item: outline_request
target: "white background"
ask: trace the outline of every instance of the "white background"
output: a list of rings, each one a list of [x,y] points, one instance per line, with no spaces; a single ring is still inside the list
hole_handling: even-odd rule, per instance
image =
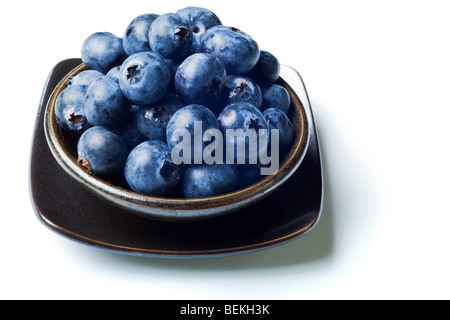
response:
[[[0,3],[1,44],[0,90],[2,171],[1,175],[0,266],[0,298],[6,299],[450,299],[450,186],[449,158],[450,86],[450,25],[448,1],[384,1],[241,1],[83,1],[18,1]],[[123,256],[89,247],[64,238],[45,227],[37,218],[32,208],[29,192],[29,157],[33,127],[41,92],[50,69],[61,60],[79,56],[82,42],[91,33],[105,30],[122,36],[128,23],[139,14],[173,12],[189,5],[206,6],[218,15],[224,24],[239,27],[259,42],[261,48],[273,52],[281,62],[298,70],[306,83],[319,131],[323,155],[326,192],[322,220],[311,233],[289,244],[255,253],[231,257],[202,260],[166,260]]]

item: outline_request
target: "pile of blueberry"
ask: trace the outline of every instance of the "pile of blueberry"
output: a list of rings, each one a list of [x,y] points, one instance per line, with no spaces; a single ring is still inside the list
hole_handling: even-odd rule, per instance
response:
[[[127,27],[122,38],[106,32],[95,33],[88,37],[82,45],[81,58],[88,69],[69,79],[67,86],[57,98],[55,108],[56,120],[65,132],[76,139],[79,164],[89,173],[123,186],[141,194],[156,196],[198,198],[223,194],[249,185],[262,178],[260,171],[261,164],[184,164],[175,164],[171,155],[179,140],[174,138],[173,131],[182,128],[193,134],[194,124],[201,121],[203,134],[207,129],[217,129],[225,134],[226,129],[279,129],[280,153],[288,150],[294,138],[294,130],[287,114],[290,107],[290,97],[287,89],[275,83],[279,79],[280,63],[271,53],[261,50],[253,38],[236,28],[224,26],[216,15],[208,9],[196,7],[188,7],[173,13],[160,15],[146,14],[136,17]],[[204,148],[212,142],[203,137],[202,143]]]

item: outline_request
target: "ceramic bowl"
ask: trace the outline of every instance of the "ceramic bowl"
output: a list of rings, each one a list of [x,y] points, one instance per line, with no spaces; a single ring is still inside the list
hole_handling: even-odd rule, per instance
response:
[[[156,197],[139,194],[108,182],[86,172],[77,162],[76,146],[72,139],[57,124],[55,116],[55,105],[57,97],[66,86],[69,79],[87,68],[84,64],[80,64],[65,76],[61,82],[56,86],[46,107],[44,118],[44,129],[47,142],[52,154],[63,169],[90,190],[105,200],[119,206],[127,209],[136,214],[144,217],[167,220],[177,220],[182,221],[208,218],[232,212],[250,205],[266,197],[288,180],[300,165],[305,155],[308,146],[309,136],[309,122],[301,101],[298,96],[283,77],[284,72],[292,69],[283,65],[278,83],[287,89],[291,97],[291,107],[288,115],[294,125],[295,137],[292,147],[284,158],[280,160],[280,166],[277,173],[266,177],[251,186],[222,195],[196,199],[191,199]]]

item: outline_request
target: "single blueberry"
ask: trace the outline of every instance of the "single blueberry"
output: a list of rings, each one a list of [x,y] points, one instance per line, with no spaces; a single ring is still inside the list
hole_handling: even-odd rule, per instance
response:
[[[186,170],[184,176],[182,189],[183,195],[187,198],[201,198],[221,195],[235,190],[238,184],[238,173],[234,165],[220,164],[215,164],[209,165],[203,164],[205,165],[197,165],[189,166]]]
[[[248,77],[231,75],[227,77],[225,83],[225,87],[224,102],[225,106],[231,104],[235,102],[247,102],[255,106],[260,109],[262,105],[262,94],[261,90],[259,86],[255,81]]]
[[[98,71],[94,70],[84,70],[68,80],[67,86],[74,85],[84,85],[89,86],[92,82],[100,77],[104,76],[104,74]]]
[[[120,136],[112,132],[101,126],[94,126],[85,131],[81,136],[77,144],[78,158],[78,163],[89,173],[101,176],[107,176],[121,173],[128,153],[127,146]]]
[[[284,112],[277,108],[269,108],[264,110],[263,114],[265,118],[269,125],[270,130],[277,129],[279,133],[279,147],[280,151],[284,151],[288,150],[292,143],[294,139],[294,129],[292,124],[290,120]]]
[[[287,114],[289,110],[290,106],[290,97],[289,92],[285,88],[280,85],[276,84],[267,85],[262,87],[263,99],[263,110],[270,108],[277,108],[281,110]]]
[[[184,60],[178,68],[175,75],[175,87],[176,91],[185,104],[199,104],[204,105],[213,109],[221,100],[223,92],[223,86],[227,75],[224,67],[220,60],[211,55],[202,53],[195,53]]]
[[[159,15],[155,14],[142,14],[131,21],[127,27],[124,34],[123,39],[123,45],[125,53],[129,56],[135,53],[140,52],[150,51],[151,50],[149,42],[148,34],[150,26],[153,22]]]
[[[177,11],[177,14],[185,18],[189,21],[191,29],[193,33],[193,41],[191,51],[196,52],[200,52],[201,48],[201,37],[205,31],[214,26],[222,24],[219,18],[213,12],[208,9],[200,7],[187,7]]]
[[[278,80],[280,73],[280,64],[278,59],[274,55],[269,52],[265,51],[261,51],[259,59],[257,63],[253,69],[248,73],[248,76],[254,79],[261,84],[270,84],[274,83]]]
[[[167,13],[169,14],[164,14],[156,18],[150,26],[148,36],[151,49],[164,57],[174,59],[179,59],[185,57],[190,50],[193,40],[193,36],[188,20],[177,14],[173,13]]]
[[[184,107],[175,112],[167,125],[166,134],[167,143],[171,149],[181,143],[185,144],[186,148],[182,148],[182,152],[190,152],[190,158],[186,153],[179,156],[183,158],[183,162],[188,164],[193,163],[199,164],[203,162],[203,154],[205,147],[211,143],[205,132],[210,129],[219,129],[217,120],[214,114],[209,109],[204,106],[196,104],[192,104]],[[184,140],[188,138],[188,142]]]
[[[256,41],[247,34],[236,28],[219,25],[210,28],[204,33],[201,39],[201,50],[202,52],[211,54],[221,60],[225,66],[227,73],[238,75],[247,73],[255,66],[258,61],[260,54],[260,50]]]
[[[260,150],[267,150],[269,139],[269,126],[263,115],[259,109],[252,105],[246,102],[236,102],[225,107],[218,118],[219,126],[224,138],[226,149],[226,162],[229,163],[231,159],[237,164],[256,164],[258,161],[258,155]]]
[[[72,85],[65,88],[59,95],[56,100],[55,107],[55,115],[57,123],[61,126],[63,130],[80,135],[87,129],[91,127],[91,125],[86,118],[84,109],[86,93],[88,88],[86,85]]]
[[[153,52],[148,51],[134,54],[128,57],[124,62],[121,67],[119,78],[120,87],[127,98],[134,103],[143,105],[155,102],[164,96],[170,83],[170,66],[164,58]]]
[[[86,94],[85,112],[87,120],[93,125],[99,125],[109,127],[119,124],[125,116],[128,109],[128,102],[121,90],[118,79],[110,76],[104,76],[95,80],[89,87]]]
[[[138,193],[151,196],[165,196],[175,189],[180,179],[180,168],[171,161],[171,152],[168,146],[164,142],[156,140],[149,140],[140,144],[132,150],[127,159],[125,167],[125,178],[132,190]]]
[[[138,129],[142,136],[149,140],[160,140],[166,142],[166,133],[167,125],[175,112],[185,106],[175,95],[167,94],[166,96],[154,104],[142,106],[138,112],[137,123]]]
[[[105,74],[113,67],[122,64],[126,56],[123,46],[122,39],[108,32],[98,32],[89,36],[84,42],[81,49],[81,58],[84,64],[85,64],[91,69],[96,70]]]

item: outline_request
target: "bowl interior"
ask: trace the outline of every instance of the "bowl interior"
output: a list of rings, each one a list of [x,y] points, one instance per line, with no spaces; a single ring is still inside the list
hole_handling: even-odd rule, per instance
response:
[[[295,138],[291,148],[281,160],[277,174],[267,176],[254,184],[244,188],[222,195],[204,198],[193,199],[145,196],[132,191],[115,181],[107,181],[96,176],[88,173],[77,163],[76,139],[63,131],[56,121],[55,114],[55,105],[57,96],[65,89],[70,78],[84,70],[88,69],[83,63],[70,71],[56,87],[48,103],[44,120],[44,128],[48,144],[53,155],[61,166],[74,178],[81,182],[81,184],[102,197],[120,206],[130,209],[134,212],[145,217],[171,220],[203,218],[234,211],[261,199],[268,195],[289,178],[299,166],[306,152],[309,139],[309,126],[304,108],[298,96],[281,75],[278,83],[287,89],[291,97],[291,107],[288,115],[294,127]]]

